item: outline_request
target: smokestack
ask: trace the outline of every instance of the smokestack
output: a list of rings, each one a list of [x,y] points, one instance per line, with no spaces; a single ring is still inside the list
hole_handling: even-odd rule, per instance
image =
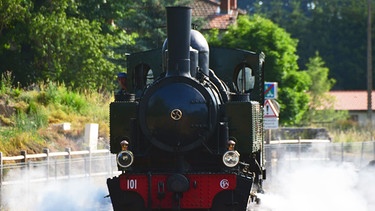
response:
[[[230,0],[221,0],[220,5],[220,13],[223,14],[227,14],[229,13],[231,8],[230,7]]]
[[[231,14],[232,9],[233,10],[237,10],[237,0],[221,0],[220,5],[220,13],[223,14]]]
[[[187,7],[167,7],[167,28],[168,50],[168,64],[166,72],[166,76],[183,76],[190,77],[190,51],[191,29],[191,8]]]

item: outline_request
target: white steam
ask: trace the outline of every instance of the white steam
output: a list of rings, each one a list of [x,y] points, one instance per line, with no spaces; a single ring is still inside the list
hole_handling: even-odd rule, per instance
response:
[[[288,211],[330,211],[334,210],[347,211],[371,211],[375,210],[375,171],[367,169],[358,170],[352,165],[348,163],[336,163],[329,161],[291,161],[277,165],[277,172],[274,171],[269,179],[264,182],[266,189],[266,194],[261,196],[262,203],[257,210]]]
[[[326,159],[302,159],[284,154],[284,158],[278,158],[278,162],[271,163],[267,170],[268,172],[267,178],[264,182],[265,194],[258,195],[261,199],[261,204],[252,209],[258,211],[369,211],[375,211],[375,166],[357,169],[350,163],[333,162]],[[46,181],[33,182],[31,178],[36,178],[45,174],[45,170],[41,170],[36,167],[29,170],[10,170],[6,175],[5,181],[23,181],[15,184],[1,186],[1,205],[0,210],[16,211],[20,210],[41,211],[75,210],[79,211],[98,210],[108,211],[112,209],[110,198],[104,198],[108,193],[106,185],[106,176],[96,177],[75,178],[56,181],[54,177]],[[315,155],[309,158],[320,157],[322,155]]]
[[[23,171],[13,171],[9,173],[7,177],[24,175],[21,182],[14,184],[3,185],[1,189],[1,206],[2,210],[7,210],[14,211],[19,210],[42,211],[50,211],[69,210],[73,211],[112,210],[110,198],[104,198],[108,193],[106,186],[106,177],[101,178],[96,181],[87,177],[86,178],[58,180],[51,179],[47,181],[30,181],[30,175],[43,174],[36,169],[32,169],[27,172]]]

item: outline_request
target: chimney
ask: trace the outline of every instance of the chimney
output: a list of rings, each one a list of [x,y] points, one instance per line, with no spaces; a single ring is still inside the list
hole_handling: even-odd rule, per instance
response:
[[[237,0],[231,0],[231,10],[237,10]]]
[[[236,10],[237,8],[237,0],[221,0],[220,7],[220,13],[225,14],[230,14],[232,10]]]
[[[230,11],[230,4],[231,0],[221,0],[220,7],[220,13],[223,14],[228,14]]]
[[[190,76],[190,52],[191,30],[191,8],[187,7],[166,7],[167,17],[167,35],[168,55],[166,76]]]

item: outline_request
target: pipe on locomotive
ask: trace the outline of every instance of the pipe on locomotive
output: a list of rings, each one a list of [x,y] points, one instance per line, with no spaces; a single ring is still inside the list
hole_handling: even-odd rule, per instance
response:
[[[191,8],[187,7],[166,7],[167,15],[167,28],[168,50],[167,57],[168,59],[166,73],[166,77],[173,76],[181,76],[190,77],[190,51],[191,29]]]

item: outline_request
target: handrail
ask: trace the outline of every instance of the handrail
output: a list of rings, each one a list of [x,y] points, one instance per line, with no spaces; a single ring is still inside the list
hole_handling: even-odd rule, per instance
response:
[[[61,156],[78,155],[98,154],[110,153],[108,149],[91,150],[71,151],[70,152],[70,148],[66,148],[66,151],[62,152],[49,152],[49,149],[45,149],[43,150],[44,152],[43,153],[35,154],[26,154],[26,151],[21,151],[21,155],[15,156],[9,156],[3,157],[3,155],[1,151],[0,153],[0,165],[3,165],[3,161],[12,161],[32,159],[38,158],[57,157]]]
[[[19,160],[21,160],[25,158],[24,155],[20,155],[18,156],[14,156],[6,157],[2,157],[1,160],[4,161]],[[1,166],[2,164],[3,163],[0,164]]]
[[[300,144],[311,143],[330,143],[331,141],[327,139],[287,139],[283,140],[272,140],[271,139],[270,144],[295,144],[302,143]]]
[[[65,160],[70,162],[66,162],[65,167],[65,174],[71,176],[71,164],[70,160],[73,160],[72,156],[85,156],[85,163],[88,156],[90,162],[86,164],[88,169],[88,174],[91,174],[91,158],[95,155],[99,154],[103,154],[110,155],[110,151],[108,149],[90,150],[92,149],[77,151],[73,151],[69,148],[65,148],[65,152],[50,152],[49,149],[45,148],[42,153],[34,154],[29,154],[24,150],[20,151],[20,155],[14,156],[3,156],[3,152],[0,152],[0,187],[3,182],[3,177],[4,169],[9,167],[14,166],[14,163],[4,164],[4,161],[21,161],[16,165],[25,166],[25,164],[30,164],[29,160],[34,159],[41,159],[45,161],[47,165],[55,165],[57,164],[52,162],[49,158],[56,157],[61,157]]]

